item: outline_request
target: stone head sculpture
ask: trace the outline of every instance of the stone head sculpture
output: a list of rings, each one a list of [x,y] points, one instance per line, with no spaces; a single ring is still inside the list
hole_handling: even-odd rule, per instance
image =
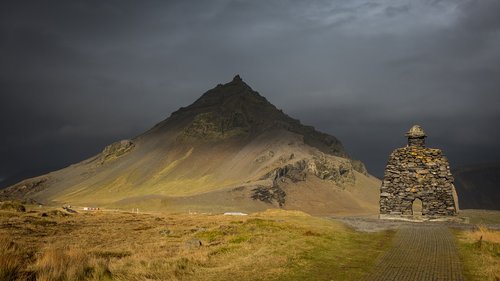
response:
[[[425,141],[426,135],[423,129],[419,125],[415,125],[404,135],[408,137],[408,146],[426,147],[425,146]]]

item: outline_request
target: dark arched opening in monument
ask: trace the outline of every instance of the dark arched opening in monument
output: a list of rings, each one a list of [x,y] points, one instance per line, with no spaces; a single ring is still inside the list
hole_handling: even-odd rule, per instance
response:
[[[423,203],[421,199],[417,198],[412,202],[412,214],[416,216],[421,216],[423,211]]]

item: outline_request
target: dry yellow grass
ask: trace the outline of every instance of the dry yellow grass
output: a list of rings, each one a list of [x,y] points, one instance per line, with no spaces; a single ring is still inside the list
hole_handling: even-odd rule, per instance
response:
[[[482,241],[499,244],[500,242],[500,231],[496,230],[491,230],[487,228],[487,227],[483,225],[479,225],[477,230],[466,232],[466,236],[469,240],[470,241],[478,242]]]
[[[37,253],[32,252],[25,248],[18,242],[4,236],[0,236],[0,280],[37,280],[41,281],[90,280],[111,280],[111,273],[109,270],[107,260],[89,255],[85,250],[74,248],[61,248],[50,246],[42,249]]]
[[[5,237],[0,236],[0,280],[23,280],[27,279],[27,275],[24,270],[27,264],[25,256],[25,252],[15,243],[11,240]]]
[[[489,280],[496,281],[500,280],[500,231],[496,230],[491,230],[481,224],[476,230],[470,231],[464,231],[458,234],[458,239],[461,258],[464,262],[465,272],[469,280]]]
[[[346,228],[338,223],[310,216],[301,212],[274,210],[243,217],[214,215],[164,214],[140,214],[105,212],[82,213],[64,216],[57,212],[28,209],[28,213],[0,212],[0,234],[2,246],[0,252],[1,280],[123,280],[305,280],[357,280],[369,271],[375,259],[389,244],[391,232],[371,233],[359,233]]]
[[[75,280],[111,280],[111,273],[108,267],[108,261],[88,255],[84,249],[67,247],[61,248],[52,246],[43,250],[33,266],[32,271],[36,273],[36,279],[42,281]]]

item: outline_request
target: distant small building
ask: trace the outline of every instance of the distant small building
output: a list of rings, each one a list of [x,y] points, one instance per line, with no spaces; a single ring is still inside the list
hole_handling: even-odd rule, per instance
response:
[[[248,214],[241,212],[226,212],[222,215],[231,216],[247,216]]]
[[[86,211],[96,211],[101,209],[97,207],[96,207],[83,207],[83,210]]]
[[[426,134],[420,126],[415,125],[405,134],[408,138],[408,145],[403,148],[399,148],[393,151],[390,156],[385,170],[384,177],[380,191],[380,217],[383,218],[411,216],[420,215],[429,217],[450,216],[456,215],[458,208],[458,199],[453,182],[454,180],[449,167],[448,161],[440,149],[426,148],[425,143]]]

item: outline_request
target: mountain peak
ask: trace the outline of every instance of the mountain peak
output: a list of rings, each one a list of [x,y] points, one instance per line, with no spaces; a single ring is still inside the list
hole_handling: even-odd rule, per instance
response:
[[[316,131],[313,127],[305,126],[298,120],[292,118],[277,108],[261,95],[242,80],[238,74],[229,83],[219,84],[206,92],[192,104],[175,112],[167,119],[155,126],[156,130],[169,130],[170,126],[178,126],[175,124],[183,124],[183,135],[189,137],[186,139],[205,140],[219,140],[236,136],[245,137],[256,136],[266,132],[284,130],[303,136],[305,143],[329,154],[347,158],[348,156],[339,140],[332,136]]]
[[[232,81],[234,82],[243,81],[241,77],[239,77],[241,76],[237,74],[236,77],[235,75]]]
[[[223,84],[219,84],[214,88],[206,92],[192,104],[185,109],[194,109],[214,107],[217,109],[220,107],[240,107],[245,104],[248,105],[257,102],[261,104],[267,104],[267,100],[255,91],[247,84],[242,79],[238,74],[230,82]]]

